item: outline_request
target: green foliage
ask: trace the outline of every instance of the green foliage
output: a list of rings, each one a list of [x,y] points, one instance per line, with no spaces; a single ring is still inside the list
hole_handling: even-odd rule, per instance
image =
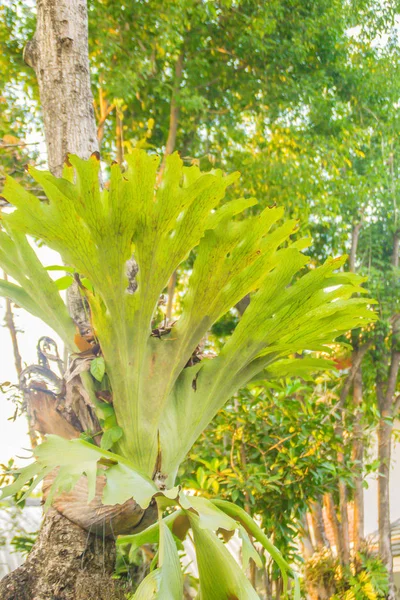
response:
[[[326,129],[326,124],[346,112],[349,100],[358,99],[358,72],[351,67],[363,56],[364,49],[347,34],[348,29],[363,21],[363,28],[372,39],[375,31],[388,31],[394,20],[393,9],[385,5],[384,9],[375,1],[330,2],[323,0],[308,3],[298,0],[288,4],[281,0],[265,3],[259,1],[196,3],[191,0],[171,0],[133,5],[124,2],[122,10],[110,0],[90,0],[90,50],[95,90],[107,98],[107,108],[112,107],[104,132],[103,147],[106,152],[114,147],[116,111],[123,117],[125,150],[130,151],[136,144],[161,150],[167,139],[172,94],[179,109],[177,143],[185,158],[197,157],[206,166],[215,162],[220,166],[245,165],[253,175],[245,183],[249,194],[251,182],[257,186],[257,193],[279,194],[276,178],[284,189],[285,199],[294,203],[288,192],[295,181],[303,190],[313,188],[310,178],[302,177],[294,161],[290,163],[290,173],[274,160],[270,161],[269,129],[283,130],[289,121],[309,125],[312,132]],[[272,142],[272,146],[282,157],[287,147]],[[182,60],[182,76],[177,78],[176,67],[178,60]],[[100,99],[95,93],[96,105],[100,115]],[[292,179],[286,185],[284,178]]]
[[[222,542],[214,532],[221,530],[230,531],[238,529],[243,543],[243,553],[255,557],[257,553],[250,543],[249,534],[253,536],[271,555],[277,562],[281,569],[285,584],[285,591],[288,581],[288,573],[295,577],[295,600],[299,600],[300,588],[295,574],[270,541],[246,512],[229,502],[213,501],[191,496],[185,496],[180,492],[178,501],[181,509],[163,519],[164,532],[169,528],[181,538],[185,536],[190,526],[193,532],[200,574],[200,590],[201,596],[213,598],[229,598],[234,592],[238,599],[257,598],[253,589]],[[142,544],[160,542],[160,552],[163,544],[163,531],[154,525],[142,532],[131,536],[123,536],[118,541],[119,545],[132,544],[133,551]],[[136,593],[145,591],[149,594],[159,593],[162,571],[151,571]],[[174,530],[175,525],[184,515],[188,525],[182,529],[181,522],[179,528]],[[171,578],[173,569],[168,567],[168,573]],[[158,597],[150,595],[149,598]]]
[[[350,448],[346,452],[346,463],[341,465],[337,460],[337,453],[343,450],[343,444],[336,432],[341,417],[334,388],[341,381],[337,376],[329,378],[323,375],[308,384],[300,380],[281,380],[268,384],[264,382],[241,391],[234,403],[228,403],[198,440],[180,470],[179,479],[182,485],[210,497],[230,498],[238,505],[244,507],[261,520],[262,526],[274,536],[275,544],[287,558],[295,558],[299,555],[296,539],[298,535],[298,524],[302,516],[308,509],[310,501],[318,498],[325,492],[335,492],[338,477],[350,482],[358,467],[349,459]]]
[[[33,33],[34,23],[34,15],[32,9],[20,0],[13,0],[13,2],[3,2],[0,8],[0,45],[2,49],[0,61],[0,193],[6,174],[12,174],[27,185],[31,183],[24,169],[25,165],[29,160],[39,158],[34,146],[25,146],[25,136],[31,132],[35,122],[37,102],[36,84],[33,71],[26,64],[23,59],[23,46]]]
[[[330,593],[330,600],[376,600],[380,598],[385,598],[388,591],[388,576],[385,568],[379,558],[375,557],[367,550],[359,554],[348,567],[341,566],[338,558],[333,556],[329,550],[325,549],[308,560],[305,565],[305,574],[307,585],[324,586]]]
[[[235,595],[241,599],[257,600],[258,596],[230,553],[221,540],[211,534],[208,530],[201,527],[197,518],[195,515],[189,517],[193,531],[198,566],[201,585],[201,597],[217,600],[221,598],[228,598]],[[218,580],[218,586],[215,584]]]
[[[104,376],[105,372],[105,365],[104,358],[102,357],[98,357],[93,360],[90,365],[90,372],[97,381],[101,382]]]

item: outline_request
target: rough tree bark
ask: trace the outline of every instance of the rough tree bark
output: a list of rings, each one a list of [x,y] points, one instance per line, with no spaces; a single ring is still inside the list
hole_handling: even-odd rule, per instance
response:
[[[35,35],[25,46],[24,59],[34,70],[38,81],[48,155],[49,168],[55,175],[60,176],[67,153],[76,153],[82,158],[88,158],[94,151],[98,151],[97,130],[95,121],[91,88],[88,51],[88,17],[86,0],[37,0],[37,25]]]
[[[179,105],[177,101],[177,97],[182,80],[184,61],[184,51],[182,48],[175,65],[175,74],[170,106],[170,115],[168,136],[163,160],[160,171],[161,173],[165,165],[165,158],[174,152],[178,128],[179,116]]]
[[[88,48],[88,18],[86,0],[37,0],[37,26],[34,38],[27,43],[24,54],[25,61],[35,70],[38,82],[50,171],[57,176],[61,176],[63,164],[68,153],[74,153],[85,159],[98,149],[97,134],[90,83]],[[46,516],[38,538],[26,562],[19,568],[2,580],[0,584],[0,600],[112,600],[122,597],[111,575],[114,568],[115,556],[115,543],[112,537],[97,538],[72,522],[52,508]]]
[[[339,505],[340,521],[338,522],[339,536],[341,541],[338,547],[338,554],[343,564],[348,564],[350,560],[350,547],[349,524],[347,507],[348,505],[348,494],[347,487],[344,481],[339,480],[338,484],[339,494]],[[341,391],[339,401],[339,408],[343,410],[347,397],[356,378],[360,372],[361,364],[364,357],[371,344],[369,341],[353,351],[352,356],[352,366]],[[342,421],[336,428],[336,435],[341,438],[344,445],[344,427]],[[344,462],[344,452],[338,452],[338,462]]]
[[[336,511],[336,508],[331,494],[327,492],[324,496],[323,500],[327,519],[329,523],[333,534],[336,553],[339,557],[343,557],[343,541],[341,535],[339,524]]]
[[[348,491],[346,483],[339,479],[339,506],[340,520],[339,525],[342,542],[342,554],[341,559],[344,564],[350,563],[350,535],[348,513]],[[363,355],[355,349],[352,354],[352,368],[343,388],[340,397],[340,406],[343,409],[348,394],[353,383],[354,386],[354,379],[359,371]],[[356,269],[356,260],[359,237],[362,225],[361,221],[354,225],[352,232],[351,245],[351,249],[349,257],[349,270],[354,273]],[[338,462],[344,462],[344,454],[339,451],[338,456]],[[344,436],[343,425],[340,426],[340,436],[344,443]]]
[[[341,553],[340,555],[342,564],[347,565],[350,563],[350,551],[349,528],[348,509],[347,511],[348,503],[348,492],[346,484],[341,479],[339,482],[339,510],[340,520],[338,521],[339,533],[341,540]],[[339,454],[338,459],[339,461]]]
[[[126,596],[122,589],[118,590],[111,578],[115,557],[115,546],[100,537],[90,536],[79,527],[68,521],[54,509],[50,509],[47,515],[37,540],[24,565],[3,579],[0,584],[0,600],[123,600]]]
[[[390,474],[391,452],[391,441],[393,426],[393,419],[399,408],[399,397],[395,397],[395,393],[400,364],[400,315],[396,315],[392,329],[392,347],[388,379],[386,385],[381,381],[377,381],[376,387],[380,417],[378,429],[378,450],[379,466],[378,489],[378,511],[379,533],[379,555],[389,572],[390,582],[389,600],[395,600],[395,591],[393,577],[393,562],[391,542],[390,513]]]
[[[321,504],[321,499],[312,502],[310,506],[310,513],[312,525],[313,535],[316,549],[320,550],[324,548],[329,548],[329,542],[326,535],[323,517],[322,505]]]
[[[311,558],[315,551],[315,549],[312,538],[308,522],[307,516],[305,513],[299,520],[299,530],[300,544],[302,549],[302,553],[305,560]]]
[[[364,538],[364,502],[363,479],[363,472],[362,474],[364,449],[362,426],[362,411],[361,407],[362,403],[362,374],[361,369],[358,369],[355,375],[353,385],[353,403],[355,412],[354,417],[354,438],[352,452],[352,459],[357,462],[359,469],[355,476],[354,499],[354,512],[353,535],[354,552],[356,553],[360,551]]]
[[[378,450],[379,466],[378,489],[378,511],[379,533],[379,556],[389,572],[391,588],[394,586],[393,578],[393,561],[391,543],[390,516],[389,483],[391,451],[390,439],[392,434],[392,425],[389,420],[391,411],[385,402],[382,394],[379,403],[380,414],[381,416],[378,428]],[[390,600],[394,599],[394,590],[391,589]]]

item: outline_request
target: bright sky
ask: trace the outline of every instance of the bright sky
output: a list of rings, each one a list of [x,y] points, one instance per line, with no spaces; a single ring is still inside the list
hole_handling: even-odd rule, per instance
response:
[[[20,449],[30,447],[29,438],[27,434],[27,423],[24,416],[17,418],[15,422],[8,420],[15,413],[15,406],[13,402],[7,399],[6,395],[0,393],[0,463],[5,464],[11,457],[28,455]],[[36,318],[30,315],[23,309],[14,310],[16,326],[18,330],[19,347],[24,366],[37,363],[36,345],[39,338],[44,335],[51,337],[57,341],[60,353],[62,356],[62,348],[60,340],[49,327]],[[0,322],[3,326],[0,330],[0,383],[8,381],[12,383],[17,383],[17,377],[11,340],[8,328],[4,326],[5,300],[0,297]],[[36,248],[41,261],[46,265],[62,264],[58,254],[47,248]],[[54,278],[60,277],[63,273],[52,272]]]

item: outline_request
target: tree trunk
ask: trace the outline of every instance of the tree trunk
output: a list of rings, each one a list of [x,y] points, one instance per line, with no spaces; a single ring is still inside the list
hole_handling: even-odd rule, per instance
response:
[[[179,117],[179,105],[177,101],[177,97],[181,83],[183,73],[184,59],[184,50],[182,49],[175,65],[175,73],[170,105],[170,114],[168,135],[166,143],[165,151],[158,175],[158,184],[161,180],[166,163],[166,157],[174,152],[178,129]]]
[[[168,136],[164,156],[168,156],[174,151],[176,140],[178,127],[179,113],[179,106],[177,100],[177,96],[182,79],[184,58],[183,48],[178,57],[175,67],[175,75],[170,107],[170,119]]]
[[[72,523],[53,509],[49,510],[37,540],[25,563],[0,582],[0,600],[121,600],[126,597],[123,589],[111,576],[113,571],[115,558],[115,542],[107,538],[96,538]]]
[[[24,54],[24,59],[35,71],[38,82],[44,125],[49,167],[53,174],[60,176],[67,153],[73,153],[87,159],[94,151],[98,151],[97,135],[90,81],[88,50],[88,18],[86,0],[37,0],[37,25],[34,37],[27,43]]]
[[[101,149],[101,145],[104,137],[104,131],[105,125],[107,118],[114,109],[116,105],[112,104],[109,104],[104,94],[103,88],[100,85],[99,90],[99,97],[98,99],[99,103],[98,112],[96,115],[98,119],[97,130],[97,135],[99,150]]]
[[[265,594],[266,600],[273,600],[272,591],[272,584],[269,571],[268,565],[264,570],[264,584]]]
[[[354,273],[356,270],[355,266],[357,253],[358,243],[361,227],[362,229],[362,221],[361,221],[354,225],[352,232],[351,248],[349,258],[349,270]]]
[[[392,320],[392,345],[388,375],[386,386],[379,378],[376,384],[376,390],[380,415],[378,430],[378,456],[379,460],[378,495],[379,546],[379,554],[389,573],[389,600],[394,600],[395,596],[393,573],[393,561],[391,543],[390,516],[390,498],[389,494],[391,449],[391,439],[393,427],[392,421],[398,405],[398,399],[395,395],[400,364],[400,315],[396,314]]]
[[[342,481],[339,481],[339,511],[340,519],[338,524],[339,526],[339,534],[341,537],[342,546],[341,559],[342,564],[348,565],[350,561],[350,547],[349,530],[348,507],[348,492],[346,484]]]
[[[49,167],[53,174],[60,177],[67,153],[74,153],[85,159],[98,149],[97,135],[90,82],[88,50],[88,18],[86,0],[37,0],[37,27],[34,37],[26,46],[24,56],[26,61],[35,71],[38,81],[48,155]],[[0,600],[115,600],[123,597],[111,576],[114,568],[115,556],[115,539],[104,536],[97,537],[73,523],[54,509],[50,509],[45,518],[37,540],[24,565],[3,579],[0,585]]]
[[[385,420],[385,416],[383,413],[378,428],[378,448],[379,464],[378,491],[378,509],[379,531],[379,555],[388,570],[392,588],[393,586],[393,561],[391,543],[390,516],[389,483],[392,425]],[[389,595],[390,600],[394,597],[392,589],[392,596]]]
[[[311,558],[315,551],[310,530],[308,524],[307,515],[303,515],[299,520],[298,526],[299,532],[300,544],[304,560]]]
[[[378,427],[378,456],[379,462],[378,485],[378,512],[379,534],[379,555],[388,572],[390,585],[388,599],[395,600],[395,594],[393,574],[393,560],[391,542],[390,513],[390,470],[391,448],[391,439],[393,426],[390,421],[391,413],[390,406],[387,400],[387,395],[383,395],[381,384],[377,383],[377,391],[380,414],[380,419]]]
[[[312,524],[312,528],[316,547],[319,551],[323,548],[329,548],[329,543],[326,535],[323,517],[322,507],[320,501],[313,501],[310,506],[310,511]]]
[[[342,540],[341,535],[339,524],[333,499],[331,494],[328,493],[324,495],[324,504],[328,521],[333,534],[334,541],[336,549],[336,553],[338,557],[342,558],[343,554]]]
[[[181,83],[183,73],[184,59],[184,50],[182,49],[175,65],[175,76],[170,105],[170,113],[169,128],[165,151],[157,178],[158,183],[160,183],[165,169],[167,156],[173,153],[175,148],[177,134],[178,130],[179,114],[179,105],[177,101],[177,97]],[[168,283],[168,298],[167,311],[166,313],[167,319],[171,319],[174,293],[177,281],[177,273],[175,270]]]
[[[364,501],[363,478],[363,462],[364,446],[362,437],[363,435],[361,418],[362,420],[362,374],[361,369],[358,369],[353,381],[353,401],[355,413],[354,428],[354,439],[352,453],[353,460],[357,462],[357,471],[355,476],[354,499],[354,518],[353,533],[354,553],[359,552],[364,539]]]
[[[339,509],[340,519],[337,523],[339,543],[337,546],[337,552],[342,564],[347,565],[350,561],[350,543],[348,511],[348,490],[345,482],[341,480],[338,481],[339,497]],[[339,407],[343,410],[352,385],[354,386],[354,379],[360,370],[362,361],[372,342],[367,342],[362,346],[354,350],[352,354],[352,366],[341,391],[339,401]],[[342,441],[343,451],[338,451],[337,457],[338,463],[344,463],[345,459],[344,450],[345,439],[344,434],[344,425],[343,420],[344,416],[342,413],[342,418],[336,429],[336,434]],[[353,247],[357,242],[358,237],[353,235]],[[351,266],[354,268],[354,257]]]

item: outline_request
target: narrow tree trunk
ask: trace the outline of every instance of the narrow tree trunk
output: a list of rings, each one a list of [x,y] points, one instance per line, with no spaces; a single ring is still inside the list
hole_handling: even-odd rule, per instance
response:
[[[329,543],[326,534],[324,525],[322,507],[320,501],[313,501],[310,506],[310,510],[312,525],[316,548],[319,550],[323,548],[329,548]]]
[[[398,268],[399,264],[399,257],[400,237],[400,231],[396,231],[394,235],[393,241],[392,260],[391,259],[392,265],[396,268]]]
[[[359,552],[364,539],[364,501],[363,478],[363,458],[364,450],[362,426],[362,412],[361,408],[362,402],[362,373],[360,368],[354,377],[353,388],[353,401],[355,413],[354,422],[354,438],[352,456],[353,460],[357,462],[357,471],[355,476],[354,501],[354,516],[353,533],[354,553]]]
[[[391,543],[390,514],[389,483],[391,447],[392,424],[385,419],[385,412],[382,413],[378,428],[378,450],[379,464],[378,491],[378,511],[379,533],[379,554],[380,558],[385,565],[388,571],[390,580],[390,587],[389,600],[394,600],[393,561]]]
[[[178,126],[179,112],[179,105],[177,101],[177,96],[182,79],[184,58],[183,49],[179,55],[175,67],[175,75],[174,84],[170,107],[170,119],[168,136],[165,151],[165,156],[171,155],[175,148]]]
[[[343,565],[349,564],[350,560],[350,537],[348,513],[348,490],[344,481],[339,480],[338,484],[339,494],[339,512],[340,518],[337,523],[339,540],[340,542],[337,551]],[[339,408],[343,410],[348,395],[354,382],[354,379],[360,369],[362,361],[372,342],[368,342],[353,351],[352,356],[352,366],[341,391],[339,401]],[[343,414],[342,418],[336,429],[336,434],[342,441],[343,447],[345,442],[344,437],[344,431]],[[339,463],[344,463],[345,460],[344,451],[338,451],[337,459]],[[357,242],[359,236],[353,233],[353,242],[352,249]],[[354,262],[350,265],[354,268]],[[353,261],[355,260],[355,256],[353,256]]]
[[[329,522],[333,535],[336,548],[336,553],[338,557],[342,558],[343,554],[342,541],[340,529],[335,507],[332,496],[331,494],[325,494],[324,499],[324,504],[326,512],[327,518]]]
[[[169,127],[164,156],[158,174],[158,181],[160,183],[166,162],[166,157],[173,153],[175,148],[179,119],[179,104],[177,100],[177,97],[181,83],[183,73],[184,57],[184,52],[182,48],[175,65],[175,74],[173,87],[170,104],[170,110]]]
[[[275,600],[281,600],[282,586],[282,581],[280,577],[275,581]]]
[[[395,395],[400,364],[400,315],[396,314],[392,319],[392,338],[389,370],[386,387],[378,378],[376,388],[380,417],[378,429],[378,448],[379,466],[378,489],[379,550],[380,557],[387,568],[390,582],[388,598],[394,600],[395,594],[393,571],[393,561],[391,545],[390,514],[390,475],[391,441],[394,412],[398,405],[398,399]],[[398,246],[395,238],[394,245],[398,250]],[[396,257],[394,257],[394,267],[396,264]]]
[[[177,101],[177,96],[181,83],[183,73],[184,59],[184,51],[182,49],[178,57],[175,67],[175,75],[173,88],[170,105],[170,113],[169,128],[165,151],[158,175],[157,180],[160,183],[166,164],[166,157],[174,152],[178,128],[179,116],[179,105]],[[173,300],[177,278],[177,272],[175,271],[171,276],[168,285],[168,298],[167,311],[166,313],[167,319],[171,319]]]
[[[99,98],[98,96],[99,105],[98,110],[96,114],[98,120],[97,129],[97,136],[99,148],[100,150],[104,135],[104,129],[107,118],[114,109],[116,105],[112,104],[109,104],[104,94],[103,88],[101,86],[99,89]]]
[[[356,261],[357,250],[359,237],[362,225],[361,221],[354,225],[352,232],[351,248],[349,258],[349,269],[352,273],[356,271],[355,265]]]
[[[303,515],[299,522],[299,532],[300,544],[304,560],[311,558],[315,551],[310,531],[308,524],[307,515]]]
[[[349,530],[348,507],[348,492],[346,484],[343,481],[339,481],[339,511],[340,519],[338,524],[339,526],[339,534],[341,538],[342,546],[341,556],[341,560],[344,565],[348,565],[350,561],[350,547]]]
[[[272,595],[272,584],[269,571],[269,565],[267,565],[264,570],[264,584],[265,594],[266,600],[272,600],[273,596]]]
[[[320,501],[314,501],[311,505],[311,513],[310,511],[315,548],[313,548],[310,537],[306,518],[302,520],[301,547],[305,561],[304,570],[304,586],[309,600],[328,600],[332,595],[331,589],[326,587],[325,583],[323,580],[316,582],[313,577],[309,578],[309,565],[313,563],[312,557],[315,551],[320,551],[324,548],[329,548],[330,546],[325,534],[325,529],[323,521],[323,515]]]
[[[329,507],[331,519],[335,521],[335,527],[338,531],[337,536],[338,543],[336,544],[338,555],[342,564],[345,565],[349,564],[350,559],[349,525],[347,508],[348,502],[348,492],[346,483],[342,480],[340,478],[338,482],[339,498],[339,519],[333,519],[333,508]],[[341,439],[344,450],[338,451],[337,456],[338,463],[344,465],[345,462],[344,447],[345,442],[344,437],[343,414],[341,424],[337,428],[337,434]]]
[[[49,168],[58,177],[61,173],[67,153],[76,153],[82,158],[87,158],[98,149],[97,135],[90,82],[88,50],[88,18],[86,0],[37,0],[37,25],[35,35],[26,46],[24,54],[25,61],[34,69],[38,81],[48,155]]]

